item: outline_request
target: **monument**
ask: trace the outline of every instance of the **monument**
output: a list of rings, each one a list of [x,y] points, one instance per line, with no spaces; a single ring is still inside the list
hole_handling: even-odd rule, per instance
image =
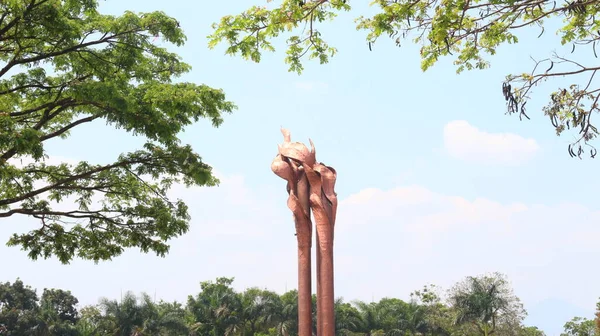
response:
[[[288,208],[292,211],[295,224],[298,247],[298,336],[312,336],[312,319],[311,254],[313,225],[311,219],[311,211],[314,218],[316,230],[317,312],[317,336],[335,336],[334,291],[334,273],[333,254],[334,228],[338,201],[334,190],[337,174],[333,168],[317,162],[314,145],[310,139],[310,150],[301,142],[291,142],[289,130],[281,129],[284,139],[284,143],[278,146],[278,154],[272,163],[271,168],[276,175],[287,181],[287,191],[289,195],[287,202]]]

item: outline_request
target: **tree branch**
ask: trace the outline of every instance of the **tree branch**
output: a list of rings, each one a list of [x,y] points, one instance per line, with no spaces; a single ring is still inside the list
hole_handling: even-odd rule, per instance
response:
[[[38,56],[27,58],[19,59],[13,58],[5,67],[0,70],[0,78],[9,71],[14,66],[28,63],[41,61],[45,59],[62,55],[87,47],[105,43],[116,37],[139,31],[137,30],[132,30],[119,33],[118,33],[105,37],[101,39],[88,42],[72,46],[59,51],[42,54]]]
[[[53,138],[62,134],[66,132],[70,129],[78,125],[85,123],[90,122],[102,116],[102,114],[96,114],[98,115],[91,116],[84,118],[78,120],[54,132],[45,135],[41,137],[40,136],[40,141],[44,141]]]
[[[55,188],[58,186],[80,179],[85,178],[97,173],[115,168],[121,167],[125,167],[129,165],[143,163],[151,160],[141,160],[137,160],[123,161],[119,162],[109,165],[102,166],[84,173],[79,174],[71,176],[67,178],[61,180],[55,183],[27,193],[16,197],[5,199],[0,199],[0,206],[3,206],[19,202],[38,195]]]
[[[17,91],[35,88],[50,91],[54,89],[58,89],[66,87],[73,84],[87,79],[91,77],[91,75],[85,75],[87,76],[78,77],[72,80],[62,84],[58,85],[45,85],[41,83],[28,84],[19,86],[2,91],[0,91],[0,95],[8,94],[13,93]],[[11,116],[18,116],[18,114],[10,113]]]
[[[31,0],[30,4],[27,6],[21,17],[15,17],[14,19],[7,23],[5,27],[0,29],[0,42],[5,40],[6,39],[3,35],[16,25],[18,22],[20,20],[26,16],[36,7],[50,0],[43,0],[39,3],[36,6],[36,2],[35,0]]]

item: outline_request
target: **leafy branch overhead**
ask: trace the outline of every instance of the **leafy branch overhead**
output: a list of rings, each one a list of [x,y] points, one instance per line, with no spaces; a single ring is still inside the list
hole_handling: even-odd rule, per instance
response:
[[[491,66],[484,56],[494,55],[500,45],[518,43],[518,29],[535,29],[542,37],[547,21],[560,19],[565,23],[558,31],[562,45],[569,45],[573,59],[553,54],[546,59],[534,61],[532,72],[507,76],[502,91],[507,103],[507,114],[516,113],[529,119],[525,107],[533,88],[545,80],[569,76],[575,81],[568,87],[560,87],[552,94],[543,110],[558,135],[567,130],[574,130],[577,136],[569,148],[569,155],[581,157],[585,150],[594,158],[596,151],[588,142],[598,136],[598,130],[592,123],[592,116],[599,108],[600,87],[594,78],[600,67],[593,64],[587,65],[575,58],[597,57],[596,45],[600,40],[600,20],[596,20],[600,6],[600,0],[551,1],[543,0],[424,0],[374,0],[370,4],[378,8],[378,13],[369,17],[359,16],[356,20],[358,30],[365,31],[368,48],[372,50],[382,36],[391,38],[398,47],[406,41],[420,45],[421,67],[424,72],[435,64],[441,56],[453,57],[458,73],[467,70],[487,68]],[[213,47],[222,42],[227,44],[227,54],[236,54],[259,63],[262,51],[275,51],[271,41],[287,32],[287,55],[285,59],[290,71],[302,73],[302,57],[317,58],[321,64],[326,63],[337,51],[325,41],[317,26],[324,21],[333,19],[342,11],[351,11],[349,0],[282,0],[272,9],[255,6],[238,15],[224,16],[219,23],[213,25],[214,31],[209,37],[209,46]]]
[[[211,173],[211,169],[189,145],[181,144],[178,135],[185,127],[203,118],[209,119],[215,127],[223,122],[223,114],[233,111],[235,106],[226,100],[223,91],[206,86],[172,80],[191,69],[179,56],[151,42],[157,38],[181,46],[186,39],[177,21],[161,12],[138,14],[127,12],[120,16],[103,15],[98,12],[96,0],[16,0],[0,3],[0,208],[0,218],[21,215],[36,218],[41,227],[30,232],[13,235],[8,244],[22,246],[32,258],[56,256],[65,264],[75,256],[98,261],[118,255],[129,246],[163,255],[168,251],[167,240],[187,232],[189,217],[186,205],[180,200],[169,200],[166,194],[173,183],[201,186],[214,186],[219,182]],[[146,138],[146,144],[140,150],[122,154],[110,164],[51,162],[44,149],[49,141],[68,141],[71,129],[100,122]],[[91,151],[103,140],[90,138],[88,146]],[[67,198],[75,201],[72,209],[63,209]],[[55,204],[63,202],[60,211]]]

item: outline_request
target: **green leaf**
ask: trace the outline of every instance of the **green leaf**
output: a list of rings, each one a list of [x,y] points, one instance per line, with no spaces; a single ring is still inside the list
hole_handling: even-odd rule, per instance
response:
[[[0,4],[3,15],[0,24],[0,111],[0,217],[27,216],[39,221],[40,227],[28,233],[14,234],[7,244],[22,247],[32,259],[55,256],[64,264],[76,257],[97,261],[110,259],[121,254],[127,247],[164,256],[169,250],[168,240],[188,232],[190,219],[186,205],[180,200],[171,200],[166,196],[174,182],[192,186],[216,186],[218,182],[202,159],[189,145],[182,144],[178,136],[184,128],[201,119],[209,119],[216,128],[223,122],[223,116],[237,107],[226,99],[223,91],[205,85],[173,80],[192,69],[179,56],[151,42],[158,36],[171,44],[182,45],[186,39],[177,21],[161,12],[141,13],[126,12],[119,17],[98,13],[96,1],[55,0],[37,1],[13,0]],[[58,138],[69,139],[70,130],[90,122],[106,124],[146,138],[147,142],[142,149],[121,155],[111,163],[99,165],[91,162],[57,163],[48,160],[45,145],[48,140]],[[58,202],[73,205],[70,210],[57,210]],[[31,163],[20,164],[23,159]]]

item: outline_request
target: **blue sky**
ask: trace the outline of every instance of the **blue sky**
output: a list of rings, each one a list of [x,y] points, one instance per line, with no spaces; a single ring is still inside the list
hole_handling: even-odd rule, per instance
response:
[[[239,107],[218,130],[205,121],[188,128],[182,135],[223,178],[219,189],[174,189],[173,195],[187,200],[192,209],[192,229],[189,235],[173,241],[171,254],[164,259],[131,251],[109,263],[75,262],[65,267],[52,260],[32,262],[19,249],[0,247],[11,268],[4,267],[1,281],[11,281],[18,276],[36,288],[55,287],[71,289],[84,304],[95,303],[99,296],[118,297],[122,290],[146,291],[162,298],[182,300],[199,290],[198,282],[233,275],[238,290],[255,285],[281,291],[295,287],[295,245],[291,215],[286,208],[285,184],[269,170],[281,138],[280,125],[290,129],[293,140],[306,142],[310,136],[317,148],[317,158],[337,168],[340,205],[336,237],[336,293],[348,300],[367,300],[390,296],[406,298],[411,291],[431,282],[446,288],[466,276],[495,271],[506,273],[530,315],[526,322],[542,327],[550,336],[559,334],[565,321],[576,315],[591,317],[600,292],[597,282],[600,272],[593,260],[600,252],[598,245],[600,209],[593,197],[600,184],[595,178],[584,180],[581,176],[594,176],[596,160],[572,160],[566,152],[571,133],[558,138],[541,110],[551,90],[570,81],[553,80],[536,89],[528,109],[532,121],[519,121],[518,116],[506,116],[500,85],[506,74],[527,71],[534,65],[528,57],[545,58],[554,50],[567,54],[549,28],[540,40],[537,31],[524,32],[518,45],[500,48],[490,69],[456,74],[449,57],[422,74],[417,46],[408,44],[398,49],[391,40],[383,39],[369,52],[362,32],[356,32],[352,19],[371,9],[353,1],[354,10],[322,28],[326,38],[340,51],[327,66],[308,61],[302,76],[287,72],[283,47],[274,54],[264,54],[261,65],[224,55],[224,46],[208,51],[206,36],[211,32],[210,25],[224,15],[237,13],[259,2],[248,0],[212,2],[208,5],[180,0],[162,1],[106,1],[100,2],[102,12],[118,14],[127,9],[146,12],[160,9],[179,20],[189,39],[184,47],[174,49],[194,68],[183,80],[222,88]],[[81,126],[69,140],[50,143],[47,152],[56,159],[87,160],[95,163],[113,160],[119,153],[137,148],[144,141],[98,124]],[[11,218],[0,229],[0,238],[6,240],[15,227],[23,230],[36,224],[21,218]]]

